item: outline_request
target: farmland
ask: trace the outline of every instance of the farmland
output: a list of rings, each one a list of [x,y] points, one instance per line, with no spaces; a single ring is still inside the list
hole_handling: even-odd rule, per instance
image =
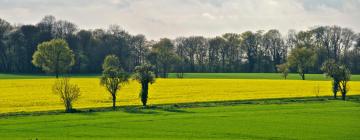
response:
[[[184,103],[197,102],[240,100],[271,98],[311,97],[318,96],[331,96],[331,81],[291,80],[278,80],[256,79],[157,79],[156,83],[150,86],[149,103],[154,104]],[[51,87],[54,82],[53,78],[45,78],[43,79],[8,79],[0,80],[0,97],[0,113],[56,110],[64,108],[62,104],[57,96],[51,93]],[[111,105],[110,97],[106,90],[99,85],[99,79],[95,77],[93,78],[72,78],[71,82],[80,85],[82,95],[77,103],[75,101],[74,108],[106,107]],[[126,105],[140,105],[139,97],[140,85],[134,81],[123,86],[118,95],[117,105],[123,106]],[[350,81],[350,95],[360,94],[360,82],[354,81]]]
[[[125,84],[119,92],[116,111],[110,111],[111,99],[105,88],[100,86],[98,75],[72,75],[71,82],[79,86],[82,94],[78,101],[74,103],[74,108],[78,109],[77,113],[63,113],[63,105],[57,96],[51,93],[51,87],[55,80],[52,76],[42,75],[16,75],[2,74],[0,81],[0,139],[128,139],[259,139],[358,139],[360,130],[359,123],[360,81],[350,81],[349,101],[333,100],[331,96],[331,81],[323,79],[322,75],[309,75],[311,80],[282,80],[280,76],[275,74],[261,74],[257,75],[245,74],[186,74],[184,79],[177,79],[170,74],[171,78],[165,79],[158,78],[155,83],[150,86],[149,93],[149,100],[150,106],[146,108],[141,108],[138,94],[140,90],[140,86],[135,80]],[[235,77],[228,79],[230,75]],[[243,75],[249,79],[244,79]]]
[[[360,113],[359,102],[329,101],[322,101],[318,102],[314,102],[283,104],[273,104],[243,105],[208,107],[188,108],[168,110],[152,109],[129,111],[123,110],[112,112],[101,112],[66,114],[16,117],[0,118],[0,135],[2,139],[65,139],[225,139],[329,139],[344,139],[355,140],[360,137],[359,117]]]

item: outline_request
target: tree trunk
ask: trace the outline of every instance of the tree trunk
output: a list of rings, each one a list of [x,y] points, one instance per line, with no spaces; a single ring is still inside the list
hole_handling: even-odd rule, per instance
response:
[[[112,99],[113,103],[112,107],[114,111],[116,108],[116,98],[115,94],[112,94]]]
[[[66,100],[65,103],[65,112],[70,113],[72,112],[72,107],[71,102]]]
[[[301,73],[300,75],[303,81],[304,79],[305,81],[305,73]]]
[[[344,100],[345,102],[346,98],[346,93],[342,93],[342,100]]]
[[[146,106],[147,105],[148,91],[148,82],[143,82],[142,84],[141,99],[143,106]]]
[[[332,86],[333,90],[334,98],[337,99],[337,95],[339,84],[340,83],[336,80],[333,80],[333,88]]]

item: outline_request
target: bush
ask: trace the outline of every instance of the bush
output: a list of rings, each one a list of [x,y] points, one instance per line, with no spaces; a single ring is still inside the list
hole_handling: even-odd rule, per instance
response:
[[[59,96],[64,104],[65,108],[65,112],[73,112],[72,103],[78,99],[80,95],[80,88],[75,84],[70,84],[69,79],[67,78],[61,78],[63,79],[58,79],[53,86],[53,93]]]

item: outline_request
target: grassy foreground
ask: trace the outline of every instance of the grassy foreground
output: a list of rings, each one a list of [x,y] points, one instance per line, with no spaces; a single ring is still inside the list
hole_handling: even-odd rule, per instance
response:
[[[359,102],[332,100],[328,101],[321,101],[285,104],[256,104],[258,105],[247,104],[227,106],[187,108],[159,109],[141,109],[134,110],[128,109],[124,109],[114,112],[92,112],[69,114],[46,115],[34,116],[0,117],[0,133],[1,139],[99,139],[342,139],[357,140],[360,136],[360,106]]]

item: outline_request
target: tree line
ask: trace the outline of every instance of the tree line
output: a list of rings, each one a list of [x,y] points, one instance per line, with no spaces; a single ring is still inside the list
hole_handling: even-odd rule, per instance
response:
[[[322,73],[321,66],[328,60],[333,60],[344,65],[353,73],[360,73],[360,34],[355,32],[350,29],[337,26],[321,26],[313,27],[307,30],[300,31],[290,30],[286,35],[282,35],[278,30],[274,29],[266,31],[260,30],[255,32],[249,31],[241,33],[226,33],[220,36],[209,38],[201,36],[179,37],[173,40],[165,38],[160,39],[159,41],[147,40],[144,35],[131,35],[117,25],[112,25],[107,29],[81,30],[74,24],[65,20],[58,20],[53,16],[45,16],[40,22],[34,25],[12,25],[6,21],[0,18],[0,73],[40,73],[41,69],[32,64],[32,57],[37,48],[40,43],[54,39],[64,39],[68,44],[74,55],[74,63],[69,73],[101,73],[103,60],[107,55],[112,54],[119,58],[119,62],[123,69],[128,72],[133,72],[138,65],[149,63],[155,66],[155,71],[156,76],[167,77],[167,73],[172,72],[178,73],[179,78],[186,72],[279,72],[281,67],[289,72],[299,72],[305,79],[305,73]]]
[[[75,84],[71,84],[69,81],[70,78],[66,75],[61,75],[68,71],[74,66],[75,62],[75,57],[73,51],[69,47],[68,43],[63,39],[53,39],[49,41],[43,42],[37,46],[37,48],[32,57],[33,59],[32,61],[33,65],[39,68],[48,73],[52,73],[56,75],[56,81],[53,87],[53,93],[59,95],[65,107],[65,112],[73,112],[72,103],[78,99],[80,95],[80,88]],[[129,81],[130,77],[134,80],[138,81],[141,85],[142,89],[139,95],[142,103],[145,108],[147,104],[149,84],[155,83],[155,76],[153,72],[154,68],[151,64],[146,63],[136,66],[134,72],[130,73],[124,70],[120,62],[119,58],[115,55],[111,54],[106,56],[102,64],[102,74],[100,78],[100,84],[105,87],[111,96],[113,105],[112,106],[115,111],[116,107],[117,91],[121,89],[121,87]],[[60,75],[63,78],[58,79]]]
[[[75,111],[72,106],[72,103],[80,97],[80,88],[75,84],[71,84],[69,81],[69,77],[65,77],[61,79],[58,79],[59,75],[70,70],[75,63],[74,55],[73,51],[69,48],[68,43],[62,39],[54,39],[42,43],[37,46],[37,50],[34,52],[32,61],[33,65],[49,73],[55,73],[57,79],[53,86],[53,93],[58,94],[65,107],[65,112],[71,112]],[[149,84],[151,84],[155,82],[154,66],[150,64],[146,63],[136,66],[133,73],[126,72],[121,65],[119,58],[115,55],[106,55],[102,65],[102,74],[100,78],[100,84],[105,87],[110,94],[112,99],[112,107],[114,111],[116,108],[117,92],[129,81],[130,77],[134,80],[141,84],[141,89],[139,96],[144,107],[148,106],[147,105]],[[321,69],[325,74],[327,76],[332,78],[332,90],[335,98],[337,98],[337,92],[341,92],[343,100],[346,100],[346,95],[349,89],[348,82],[350,80],[351,74],[350,70],[343,64],[335,59],[330,59],[323,62]],[[301,47],[291,52],[289,59],[290,61],[277,66],[279,71],[281,71],[286,79],[288,69],[288,65],[295,65],[299,68],[298,71],[304,80],[305,73],[300,71],[307,67],[306,65],[310,64],[308,60],[303,62],[304,58],[311,60],[314,53],[310,51],[305,51],[307,47]],[[172,43],[168,40],[160,41],[162,45],[154,45],[155,50],[160,52],[165,50],[160,46],[168,46]],[[164,57],[168,58],[172,56],[167,53],[159,53],[156,57]],[[160,64],[168,62],[166,61],[159,61]],[[296,58],[305,55],[307,57]],[[167,58],[162,60],[168,60]]]

